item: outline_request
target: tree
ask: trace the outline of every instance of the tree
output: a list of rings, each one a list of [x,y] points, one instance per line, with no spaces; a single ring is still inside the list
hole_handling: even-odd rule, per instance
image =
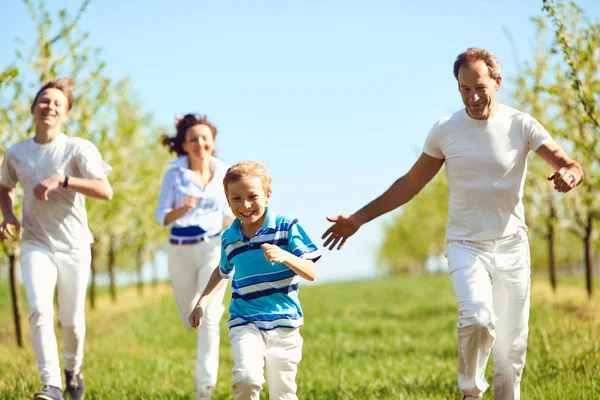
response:
[[[432,256],[439,256],[443,254],[445,246],[445,235],[449,194],[445,174],[438,174],[415,198],[401,208],[392,221],[384,225],[384,238],[378,253],[378,259],[385,271],[394,274],[401,274],[409,272],[423,271],[428,258]]]
[[[552,288],[556,291],[557,281],[558,246],[564,242],[556,240],[557,232],[558,210],[562,199],[557,197],[551,185],[545,178],[549,172],[547,164],[537,157],[531,157],[529,161],[528,175],[524,195],[526,217],[531,234],[532,263],[533,267],[547,263],[549,267],[549,275]],[[537,41],[534,53],[534,61],[533,65],[525,63],[516,79],[512,95],[516,101],[519,109],[529,113],[537,119],[548,131],[552,132],[556,131],[554,118],[548,112],[552,105],[551,99],[547,92],[548,81],[552,81],[552,71],[550,63],[550,56],[546,50],[547,23],[539,17],[531,20],[536,24],[537,32]],[[538,247],[545,241],[547,249],[542,253]]]
[[[596,191],[600,186],[600,115],[598,111],[598,98],[600,91],[600,79],[597,74],[597,66],[600,62],[600,25],[586,18],[585,13],[572,0],[568,5],[552,0],[545,0],[543,9],[555,28],[555,42],[553,50],[562,55],[562,61],[566,65],[562,73],[556,74],[556,84],[548,91],[556,100],[555,106],[560,112],[563,130],[562,136],[569,139],[573,145],[573,152],[584,166],[586,177],[577,194],[568,198],[569,228],[582,237],[585,249],[584,253],[586,276],[586,285],[589,297],[593,295],[594,265],[593,244],[596,239],[596,233],[594,226],[600,215],[600,203]]]
[[[142,265],[152,250],[156,248],[155,242],[165,234],[153,221],[153,216],[162,173],[168,154],[156,144],[157,131],[151,126],[151,116],[142,112],[141,104],[132,97],[130,79],[123,79],[115,85],[113,98],[111,102],[113,112],[111,118],[112,129],[99,141],[98,146],[106,161],[113,166],[110,176],[114,191],[114,196],[110,203],[98,202],[90,205],[90,225],[95,227],[95,236],[107,246],[108,255],[107,264],[109,275],[111,297],[116,301],[116,265],[135,267],[140,275]],[[118,262],[125,260],[129,262]]]

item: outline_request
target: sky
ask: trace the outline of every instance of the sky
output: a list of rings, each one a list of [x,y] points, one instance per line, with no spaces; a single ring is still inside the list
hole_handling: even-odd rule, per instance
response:
[[[535,44],[535,29],[530,17],[542,15],[542,0],[368,1],[341,0],[319,1],[164,1],[126,2],[114,0],[95,0],[83,16],[79,26],[90,35],[90,43],[102,49],[101,57],[107,64],[106,74],[115,80],[131,76],[133,91],[156,125],[173,127],[174,117],[189,112],[203,113],[218,127],[217,150],[219,157],[230,165],[242,159],[255,159],[267,163],[273,180],[272,208],[277,212],[297,216],[315,242],[322,246],[321,236],[329,225],[325,216],[352,213],[383,192],[417,160],[428,131],[438,119],[463,107],[451,69],[456,56],[469,47],[487,47],[501,60],[504,80],[497,98],[511,106],[510,83],[524,61],[530,60]],[[370,278],[378,273],[376,256],[384,223],[391,221],[392,213],[363,226],[340,251],[323,250],[323,257],[318,263],[318,281]],[[0,27],[0,69],[14,61],[16,47],[15,36],[33,45],[36,31],[21,0],[1,0]],[[53,13],[65,7],[73,16],[82,1],[54,0],[46,3]],[[577,3],[593,18],[600,16],[600,1],[581,0]]]

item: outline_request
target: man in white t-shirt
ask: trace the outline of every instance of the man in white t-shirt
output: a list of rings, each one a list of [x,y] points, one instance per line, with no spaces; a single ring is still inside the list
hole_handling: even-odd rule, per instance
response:
[[[49,81],[38,92],[31,107],[35,125],[35,136],[11,147],[5,152],[0,175],[0,208],[4,217],[0,227],[0,241],[19,233],[21,225],[13,212],[14,189],[19,181],[23,188],[23,232],[21,244],[21,270],[28,301],[31,340],[43,387],[41,391],[34,394],[34,400],[60,400],[62,383],[56,336],[54,332],[53,303],[55,288],[58,292],[58,308],[64,343],[63,351],[67,394],[74,400],[83,400],[84,392],[82,368],[85,327],[84,305],[91,261],[90,248],[92,236],[88,226],[84,196],[108,200],[112,197],[112,189],[107,179],[110,168],[103,160],[97,148],[87,140],[67,136],[60,131],[73,103],[73,80],[66,78]]]
[[[520,398],[520,382],[526,354],[528,330],[530,277],[529,247],[522,200],[528,152],[534,151],[556,171],[548,176],[557,191],[565,193],[581,183],[583,176],[581,166],[567,155],[536,120],[527,114],[496,102],[495,95],[502,81],[499,61],[488,50],[471,48],[457,56],[454,66],[454,72],[465,108],[439,120],[430,131],[425,142],[423,153],[408,173],[400,178],[382,195],[352,215],[341,215],[327,219],[335,223],[323,235],[325,247],[341,249],[348,237],[352,235],[364,224],[408,202],[433,178],[445,163],[450,195],[446,253],[453,289],[459,306],[458,331],[459,374],[458,382],[465,399],[480,399],[488,386],[484,374],[490,351],[494,354],[494,396],[495,400]]]

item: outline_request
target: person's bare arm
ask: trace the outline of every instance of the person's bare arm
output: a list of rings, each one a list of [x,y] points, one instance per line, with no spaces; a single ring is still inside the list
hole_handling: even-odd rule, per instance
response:
[[[189,323],[194,328],[198,328],[200,325],[202,317],[207,306],[210,302],[215,294],[223,287],[227,280],[220,275],[219,267],[217,266],[214,270],[205,288],[196,305],[189,316]]]
[[[13,208],[15,191],[14,188],[10,188],[0,185],[0,209],[3,215],[3,220],[0,226],[0,242],[10,237],[14,237],[20,231],[20,224],[14,213]]]
[[[439,172],[445,160],[436,158],[423,153],[407,174],[398,179],[387,191],[352,215],[343,214],[336,217],[326,217],[329,221],[334,223],[324,234],[321,238],[325,239],[324,248],[330,244],[329,250],[333,250],[339,241],[338,250],[342,248],[347,239],[357,231],[364,224],[380,216],[401,206],[409,201],[422,190],[425,185]]]
[[[287,251],[286,251],[275,245],[265,243],[261,247],[264,251],[264,255],[266,260],[271,262],[282,263],[292,270],[301,277],[310,281],[314,281],[317,273],[315,263],[311,260],[301,258]]]
[[[556,171],[548,175],[547,179],[554,182],[554,189],[563,193],[569,192],[573,188],[579,185],[583,179],[584,174],[581,165],[576,161],[570,158],[569,155],[554,141],[552,140],[543,144],[536,150],[536,154],[538,155]]]
[[[66,189],[75,191],[88,197],[105,200],[111,200],[113,195],[113,190],[107,178],[87,179],[69,176],[69,178]],[[34,196],[39,200],[48,200],[48,194],[62,187],[64,184],[66,177],[62,175],[54,175],[38,184],[34,189]]]
[[[165,225],[169,225],[189,212],[195,208],[197,203],[198,197],[190,196],[184,196],[184,203],[182,207],[177,208],[170,211],[165,215],[164,222]]]

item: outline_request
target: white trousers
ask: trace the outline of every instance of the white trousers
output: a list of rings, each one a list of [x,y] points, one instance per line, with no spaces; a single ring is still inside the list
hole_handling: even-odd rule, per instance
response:
[[[520,231],[513,235],[493,240],[471,241],[448,241],[446,253],[452,285],[459,307],[459,315],[457,328],[459,361],[458,382],[460,390],[470,398],[481,398],[483,393],[489,386],[484,376],[486,366],[491,350],[494,358],[494,400],[520,400],[520,383],[526,357],[530,300],[530,262],[529,245],[526,232]]]
[[[259,400],[259,394],[265,381],[265,374],[269,390],[269,399],[274,400],[298,400],[296,393],[297,387],[295,380],[297,372],[297,367],[302,358],[302,350],[303,340],[298,328],[277,328],[267,331],[260,330],[255,324],[247,324],[242,326],[232,328],[229,335],[232,347],[233,360],[234,360],[232,389],[236,400]]]
[[[54,329],[54,293],[57,288],[59,320],[62,328],[64,345],[63,357],[65,370],[79,372],[82,366],[84,341],[86,332],[85,321],[85,305],[86,291],[89,278],[91,259],[90,248],[86,247],[70,252],[56,252],[35,244],[23,243],[21,247],[21,270],[28,303],[31,342],[42,382],[57,387],[62,387],[61,373],[56,336]]]
[[[182,323],[190,330],[189,315],[205,288],[212,273],[218,265],[220,258],[220,238],[216,237],[209,240],[190,245],[169,245],[169,271],[171,283]],[[220,335],[220,321],[224,311],[223,302],[226,287],[224,286],[215,296],[205,311],[201,325],[197,330],[197,348],[195,370],[195,386],[198,393],[215,386],[218,374]]]

